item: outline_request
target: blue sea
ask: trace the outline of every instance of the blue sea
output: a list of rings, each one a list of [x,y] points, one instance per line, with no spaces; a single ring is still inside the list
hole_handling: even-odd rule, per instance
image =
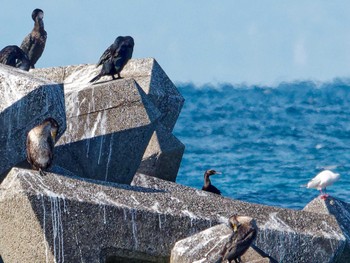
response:
[[[222,195],[235,199],[256,203],[295,209],[300,209],[320,194],[317,190],[300,187],[325,168],[341,174],[340,180],[327,189],[329,194],[346,202],[350,202],[350,121],[350,80],[336,79],[327,83],[318,83],[310,81],[287,83],[282,83],[274,87],[258,86],[232,85],[228,84],[196,86],[192,84],[176,84],[179,90],[186,100],[173,133],[185,144],[186,148],[177,179],[178,183],[201,189],[205,170],[214,169],[223,173],[211,177],[212,184],[222,191]]]

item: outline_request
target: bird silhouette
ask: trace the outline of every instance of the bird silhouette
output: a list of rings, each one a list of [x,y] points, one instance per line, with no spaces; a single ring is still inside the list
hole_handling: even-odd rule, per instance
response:
[[[204,184],[202,188],[202,190],[214,193],[220,195],[221,195],[221,191],[213,185],[212,185],[209,177],[216,174],[221,174],[221,173],[214,170],[207,170],[204,174]]]
[[[47,33],[44,28],[44,21],[43,23],[44,12],[40,9],[35,9],[32,13],[32,18],[34,21],[34,27],[30,33],[25,37],[20,47],[27,55],[30,61],[30,68],[34,68],[36,63],[41,56],[44,50],[46,42],[47,37]]]
[[[102,65],[102,68],[100,72],[97,76],[90,80],[90,82],[94,82],[98,80],[103,76],[112,76],[113,80],[116,79],[114,75],[118,75],[117,79],[121,79],[120,73],[123,69],[127,62],[131,59],[133,51],[134,45],[134,41],[132,37],[128,36],[124,37],[120,36],[115,39],[113,44],[107,48],[100,58],[96,66]]]
[[[233,232],[230,237],[228,242],[225,245],[223,249],[220,254],[220,258],[214,263],[220,263],[226,260],[230,263],[233,261],[237,263],[242,262],[241,257],[248,249],[257,236],[257,227],[254,219],[250,217],[246,216],[240,216],[234,215],[229,218],[229,225]]]
[[[39,125],[30,130],[28,133],[26,142],[27,160],[34,170],[39,170],[41,175],[45,175],[44,170],[49,168],[52,162],[53,158],[53,151],[57,133],[59,128],[57,121],[52,118],[47,118]]]
[[[22,49],[15,45],[11,45],[4,47],[0,52],[0,63],[14,67],[17,67],[23,70],[28,71],[30,66],[30,62],[27,55],[25,53]]]
[[[306,186],[308,188],[314,188],[320,191],[320,197],[321,199],[325,199],[329,196],[326,192],[326,187],[330,186],[340,178],[340,174],[336,173],[331,172],[333,171],[328,170],[324,170],[316,175],[313,179],[310,180]],[[324,189],[324,193],[323,191]]]

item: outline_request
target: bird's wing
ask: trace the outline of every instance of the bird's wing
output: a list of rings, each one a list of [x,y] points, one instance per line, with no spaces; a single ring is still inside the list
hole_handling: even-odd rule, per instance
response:
[[[328,180],[329,176],[329,172],[327,171],[323,171],[318,174],[312,179],[308,182],[307,187],[308,188],[317,188],[319,185]]]
[[[29,54],[29,52],[31,49],[34,43],[34,39],[32,38],[31,34],[28,34],[24,39],[20,47],[26,54]]]
[[[102,55],[99,60],[96,66],[97,68],[100,65],[104,64],[107,61],[113,58],[114,54],[113,54],[115,50],[113,43],[112,45],[107,48]]]
[[[239,257],[244,254],[244,253],[249,247],[254,240],[257,234],[256,230],[254,229],[250,229],[242,239],[234,240],[230,243],[232,243],[232,245],[228,250],[224,257],[224,259],[233,259]],[[234,233],[231,238],[233,237],[234,239]]]
[[[0,63],[5,64],[7,64],[9,53],[10,52],[8,48],[7,47],[3,48],[0,52]]]
[[[32,166],[33,164],[32,154],[31,151],[32,148],[31,143],[31,139],[30,141],[29,136],[27,136],[26,143],[26,148],[27,160]]]
[[[209,187],[211,192],[215,193],[216,194],[221,195],[221,191],[213,185],[210,185]]]
[[[54,142],[52,138],[51,137],[50,135],[47,139],[47,140],[49,147],[49,160],[47,164],[47,167],[50,167],[53,159],[53,158]]]

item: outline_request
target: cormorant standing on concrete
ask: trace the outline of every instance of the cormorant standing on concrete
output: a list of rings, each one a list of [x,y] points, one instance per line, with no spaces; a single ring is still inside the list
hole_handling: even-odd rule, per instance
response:
[[[108,76],[106,75],[112,76],[113,80],[116,79],[113,75],[117,74],[119,79],[121,78],[120,73],[126,64],[131,58],[133,53],[134,41],[132,37],[128,36],[125,37],[119,36],[110,47],[107,48],[100,58],[99,62],[97,63],[97,67],[102,64],[102,68],[100,73],[89,82],[95,82],[103,76]]]
[[[40,9],[35,9],[32,13],[32,19],[35,21],[33,30],[26,36],[21,45],[21,49],[26,53],[30,61],[30,68],[34,68],[34,66],[43,53],[45,46],[47,37],[47,33],[44,29],[44,21],[43,23],[44,12]]]
[[[212,175],[217,174],[221,174],[221,173],[214,170],[207,170],[204,174],[204,187],[203,185],[202,190],[214,193],[220,195],[221,195],[221,191],[213,185],[212,185],[209,177]]]
[[[29,70],[30,64],[28,57],[22,49],[15,45],[11,45],[4,47],[0,52],[0,63],[14,67],[17,67],[17,63],[20,69],[27,71]]]
[[[220,263],[226,260],[230,263],[234,261],[237,263],[241,262],[241,257],[248,249],[256,237],[257,233],[257,228],[254,219],[250,217],[246,216],[240,216],[234,215],[229,218],[229,225],[233,232],[229,240],[225,245],[221,253],[220,258],[215,263]]]
[[[27,160],[31,165],[34,169],[39,170],[41,175],[45,175],[43,170],[49,168],[52,162],[53,158],[53,151],[56,137],[59,127],[57,121],[52,118],[47,118],[39,125],[30,130],[27,136],[26,146],[27,154]]]

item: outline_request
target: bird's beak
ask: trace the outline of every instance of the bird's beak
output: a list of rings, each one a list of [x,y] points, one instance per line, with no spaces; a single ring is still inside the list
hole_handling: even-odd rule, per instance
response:
[[[217,172],[214,174],[223,174],[221,172]]]
[[[56,141],[57,131],[51,131],[51,136],[55,144]]]
[[[234,224],[233,229],[234,232],[237,232],[237,226],[238,225]]]

